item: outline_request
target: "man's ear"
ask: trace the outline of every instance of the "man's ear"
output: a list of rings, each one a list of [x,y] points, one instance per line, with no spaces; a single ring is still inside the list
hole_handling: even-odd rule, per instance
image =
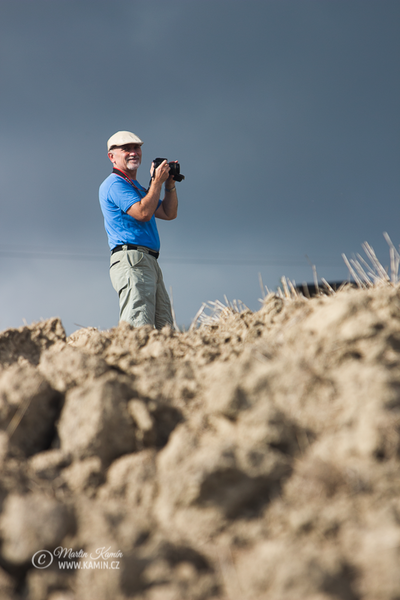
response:
[[[108,151],[108,156],[111,162],[114,164],[113,153],[111,150],[109,153]]]

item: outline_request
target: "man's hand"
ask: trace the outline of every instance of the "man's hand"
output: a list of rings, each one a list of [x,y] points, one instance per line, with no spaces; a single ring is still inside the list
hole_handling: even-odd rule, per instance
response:
[[[150,220],[157,210],[159,200],[163,183],[169,178],[169,174],[170,168],[168,163],[165,159],[154,171],[154,164],[153,162],[150,171],[150,173],[155,176],[152,177],[149,189],[145,197],[143,197],[140,201],[136,202],[127,210],[127,214],[139,221],[145,222]]]
[[[140,221],[149,221],[154,213],[157,218],[168,220],[176,219],[177,214],[178,202],[173,177],[169,175],[170,168],[167,160],[164,160],[154,171],[154,163],[152,163],[150,171],[152,178],[149,189],[145,197],[135,203],[128,209],[127,214]],[[166,182],[166,196],[159,207],[158,206],[162,185]],[[173,187],[173,191],[169,190]]]
[[[154,171],[154,163],[152,163],[150,171],[151,176],[155,184],[156,183],[160,183],[161,185],[169,178],[169,174],[170,168],[168,163],[165,159]]]
[[[175,183],[173,176],[168,174],[168,178],[165,182],[165,195],[161,205],[156,209],[155,216],[160,219],[167,220],[172,220],[177,217],[178,205],[178,201]]]

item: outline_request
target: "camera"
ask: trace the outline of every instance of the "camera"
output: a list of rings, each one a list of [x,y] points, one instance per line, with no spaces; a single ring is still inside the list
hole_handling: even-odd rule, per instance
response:
[[[179,182],[185,179],[185,176],[180,173],[180,164],[177,162],[169,162],[168,164],[170,168],[170,175],[173,175],[173,180]],[[165,158],[156,158],[153,160],[154,166],[154,170],[164,161],[168,159]],[[154,176],[154,171],[153,172],[153,178]]]

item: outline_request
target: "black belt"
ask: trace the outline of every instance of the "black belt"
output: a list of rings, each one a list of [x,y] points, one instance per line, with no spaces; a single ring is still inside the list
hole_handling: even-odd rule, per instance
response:
[[[140,247],[135,245],[129,244],[125,244],[123,245],[119,245],[114,248],[111,250],[111,254],[113,254],[119,251],[126,250],[137,250],[142,251],[149,254],[157,259],[158,259],[160,253],[141,246]]]

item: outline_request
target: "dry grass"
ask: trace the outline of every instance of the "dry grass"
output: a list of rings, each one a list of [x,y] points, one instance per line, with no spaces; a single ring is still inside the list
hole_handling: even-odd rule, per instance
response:
[[[395,247],[388,234],[384,232],[384,236],[389,246],[390,256],[390,275],[379,261],[373,248],[366,242],[361,245],[365,253],[366,259],[357,253],[355,258],[348,259],[346,255],[342,254],[343,259],[355,284],[361,289],[365,289],[377,286],[388,285],[396,285],[399,281],[400,254]],[[236,313],[240,313],[250,309],[240,300],[229,301],[224,295],[225,304],[219,300],[204,302],[191,323],[190,330],[196,329],[199,325],[213,325],[220,319]],[[281,279],[281,284],[275,292],[277,296],[284,300],[295,300],[299,298],[310,298],[310,294],[304,295],[296,286],[295,282],[284,276]],[[318,295],[334,295],[352,286],[352,281],[345,282],[335,291],[325,278],[318,279],[316,265],[311,265],[313,273],[314,285]],[[259,273],[260,284],[262,295],[261,304],[271,292],[263,283]]]

